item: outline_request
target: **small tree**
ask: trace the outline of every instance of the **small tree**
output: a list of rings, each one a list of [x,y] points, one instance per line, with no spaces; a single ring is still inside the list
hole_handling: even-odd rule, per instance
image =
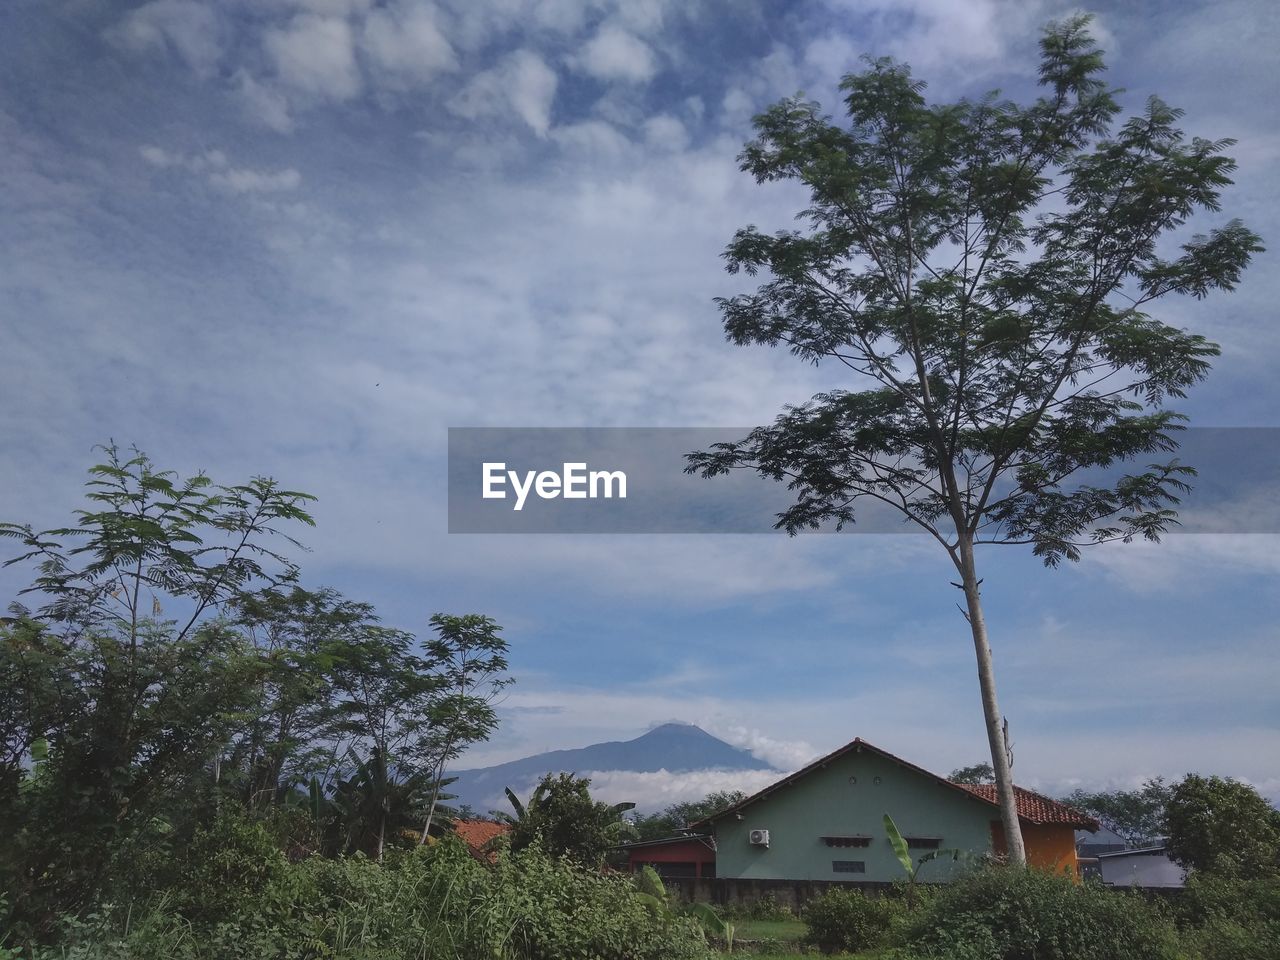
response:
[[[202,473],[184,480],[159,469],[140,451],[128,456],[109,444],[103,462],[90,468],[86,509],[78,511],[74,526],[37,532],[27,525],[0,523],[0,535],[19,541],[25,552],[6,564],[33,562],[37,575],[25,594],[37,595],[40,605],[34,612],[15,606],[16,622],[0,631],[0,672],[15,685],[3,691],[12,706],[1,712],[5,768],[20,767],[38,743],[48,755],[34,789],[0,793],[0,817],[7,826],[0,875],[37,923],[47,923],[58,910],[75,910],[91,900],[113,867],[128,863],[145,843],[157,842],[194,810],[208,768],[252,708],[263,665],[222,615],[248,593],[293,577],[294,565],[276,549],[280,540],[294,544],[285,526],[313,523],[305,508],[313,498],[260,477],[234,486],[218,486]]]
[[[1280,814],[1251,786],[1236,780],[1190,774],[1174,786],[1166,807],[1167,845],[1171,858],[1186,867],[1198,871],[1234,874],[1246,879],[1280,874]]]
[[[1141,114],[1112,130],[1119,106],[1100,76],[1104,62],[1081,16],[1044,32],[1039,80],[1046,93],[1027,107],[989,96],[930,106],[908,68],[883,58],[842,80],[851,126],[836,127],[809,101],[786,99],[761,114],[740,164],[760,182],[791,180],[809,190],[808,230],[767,235],[750,226],[738,232],[725,254],[730,273],[769,274],[757,292],[719,300],[728,339],[737,344],[783,345],[808,364],[833,363],[867,387],[825,392],[744,438],[690,456],[688,470],[708,477],[744,468],[788,484],[797,496],[776,524],[789,532],[854,522],[854,504],[871,501],[890,507],[936,540],[956,568],[975,650],[986,729],[1010,860],[1026,862],[1010,772],[1012,760],[997,693],[975,549],[984,543],[1025,544],[1049,566],[1079,558],[1083,545],[1143,537],[1155,541],[1169,526],[1190,469],[1173,461],[1155,464],[1103,487],[1071,481],[1078,472],[1172,451],[1182,417],[1163,406],[1205,376],[1217,346],[1148,315],[1146,307],[1164,296],[1232,289],[1261,243],[1237,220],[1186,240],[1171,256],[1165,238],[1197,211],[1215,211],[1235,163],[1222,153],[1232,141],[1187,140],[1176,125],[1181,113],[1152,97]]]
[[[500,637],[501,628],[492,618],[475,614],[460,616],[435,614],[430,622],[437,635],[426,644],[428,656],[441,680],[430,709],[430,725],[417,745],[417,752],[425,756],[432,784],[430,802],[420,841],[425,844],[435,814],[446,767],[470,745],[487,740],[499,723],[494,704],[501,692],[515,680],[505,674],[508,667],[506,641]]]
[[[990,763],[983,762],[954,770],[949,774],[948,779],[955,783],[974,785],[994,783],[994,771]]]
[[[1158,777],[1147,781],[1138,790],[1089,792],[1078,789],[1064,798],[1065,802],[1096,817],[1105,827],[1124,838],[1129,845],[1134,846],[1152,842],[1164,835],[1167,804],[1173,789],[1165,783],[1163,778]]]
[[[520,850],[536,843],[551,856],[566,856],[592,868],[602,863],[610,850],[635,831],[621,815],[635,807],[634,803],[607,804],[593,799],[589,793],[590,779],[577,777],[571,773],[545,774],[535,789],[528,803],[523,803],[509,787],[505,790],[515,815],[503,815],[502,819],[512,825],[511,849]]]

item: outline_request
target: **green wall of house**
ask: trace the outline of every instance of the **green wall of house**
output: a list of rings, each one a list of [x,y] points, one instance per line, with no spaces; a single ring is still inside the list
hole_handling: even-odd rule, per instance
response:
[[[883,815],[890,814],[904,836],[940,837],[942,848],[961,848],[981,855],[991,850],[990,823],[999,816],[994,806],[875,754],[854,750],[741,810],[741,821],[732,813],[715,822],[717,876],[724,878],[890,882],[905,876],[884,832]],[[943,881],[958,867],[951,859],[939,859],[924,865],[919,878],[925,882]],[[860,835],[871,837],[867,847],[831,847],[821,837]],[[769,830],[769,848],[749,844],[749,832],[756,828]],[[836,872],[832,861],[863,862],[865,873]],[[927,850],[912,849],[916,860]]]

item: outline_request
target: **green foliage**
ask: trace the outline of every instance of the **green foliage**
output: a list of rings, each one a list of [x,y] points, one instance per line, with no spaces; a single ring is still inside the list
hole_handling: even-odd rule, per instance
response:
[[[515,815],[504,817],[512,826],[510,847],[517,851],[536,845],[553,856],[565,856],[585,865],[597,866],[603,862],[611,849],[634,834],[634,829],[621,815],[634,807],[633,803],[607,804],[593,800],[589,791],[590,779],[563,773],[544,775],[527,803],[522,803],[508,787],[506,791]]]
[[[1216,213],[1236,165],[1225,152],[1234,141],[1187,137],[1178,125],[1182,113],[1152,96],[1138,114],[1123,123],[1086,15],[1048,27],[1040,43],[1039,98],[1021,105],[992,92],[975,100],[931,104],[907,66],[878,58],[841,81],[848,122],[834,123],[815,103],[792,97],[755,117],[755,134],[738,159],[760,185],[781,181],[808,194],[799,229],[740,228],[723,253],[729,273],[762,278],[755,290],[718,299],[726,336],[734,345],[783,347],[802,361],[831,371],[838,385],[784,411],[743,438],[687,455],[687,471],[708,478],[743,469],[788,486],[792,499],[774,525],[789,532],[852,524],[863,506],[888,508],[935,539],[953,563],[965,592],[1010,857],[1022,859],[1022,845],[983,614],[975,549],[983,544],[1023,544],[1048,566],[1078,560],[1089,544],[1159,538],[1172,526],[1194,470],[1172,458],[1185,417],[1167,407],[1206,377],[1219,346],[1149,313],[1162,298],[1233,290],[1262,242],[1237,219],[1188,238],[1181,230],[1196,214]],[[1083,474],[1132,465],[1129,472],[1105,483],[1082,481]]]
[[[1166,809],[1169,853],[1172,859],[1193,870],[1219,872],[1247,878],[1280,875],[1280,814],[1252,786],[1232,779],[1188,775],[1174,787]]]
[[[867,897],[858,890],[831,889],[805,906],[802,916],[809,929],[804,940],[824,953],[849,952],[858,951],[877,946],[885,941],[895,920],[903,911],[903,904],[895,899],[884,897]]]
[[[735,905],[724,908],[725,915],[740,919],[752,921],[774,921],[779,922],[794,921],[796,917],[795,911],[787,905],[782,903],[772,894],[765,894],[744,905]]]
[[[1184,927],[1186,940],[1202,960],[1271,960],[1280,955],[1280,879],[1274,876],[1250,879],[1242,879],[1205,872],[1196,872],[1189,877],[1184,892],[1174,903],[1180,924]]]
[[[915,906],[920,871],[926,864],[935,860],[950,858],[954,863],[969,855],[967,851],[955,848],[933,850],[913,860],[907,841],[901,834],[892,818],[889,814],[884,814],[883,821],[887,836],[896,858],[906,873],[906,901],[909,909]]]
[[[748,795],[741,791],[713,791],[701,800],[676,803],[670,805],[660,812],[646,816],[635,816],[632,821],[636,829],[637,838],[643,840],[658,839],[675,835],[688,830],[691,825],[745,800]]]
[[[107,461],[91,468],[87,488],[91,509],[77,511],[77,526],[36,532],[28,525],[0,523],[0,534],[21,541],[27,552],[5,563],[35,562],[39,574],[27,592],[41,593],[48,601],[40,610],[41,619],[84,627],[113,628],[135,643],[148,621],[165,609],[160,598],[183,598],[190,608],[182,611],[177,639],[185,637],[208,611],[216,609],[260,583],[277,581],[293,572],[292,564],[270,545],[276,537],[296,545],[279,527],[284,521],[315,525],[304,506],[315,497],[282,488],[270,478],[257,477],[239,485],[217,485],[202,473],[182,481],[173,471],[157,471],[149,458],[137,449],[127,460],[113,443],[102,448]]]
[[[277,867],[281,848],[294,857],[364,850],[376,858],[390,844],[418,842],[445,782],[444,765],[469,744],[488,737],[497,722],[489,700],[509,682],[501,629],[488,617],[435,615],[429,642],[381,624],[371,606],[345,599],[334,590],[306,590],[278,544],[294,544],[288,525],[313,523],[305,508],[312,498],[264,478],[226,487],[201,474],[185,480],[157,469],[142,452],[126,457],[109,445],[104,462],[91,468],[87,500],[73,527],[36,532],[26,525],[0,524],[0,535],[20,541],[26,552],[9,562],[35,564],[33,586],[44,604],[0,623],[0,818],[7,830],[0,852],[0,888],[11,894],[11,925],[25,936],[52,937],[55,922],[101,913],[121,888],[133,895],[155,887],[148,871],[178,864],[194,878],[210,870],[247,883],[257,876],[242,846],[268,829]],[[202,851],[208,861],[182,861],[174,851]],[[199,896],[207,904],[225,907],[217,894]],[[223,855],[208,838],[226,835]]]
[[[1165,811],[1173,789],[1160,777],[1146,781],[1138,790],[1089,792],[1078,789],[1064,798],[1065,802],[1096,817],[1103,825],[1122,837],[1132,846],[1145,845],[1163,837],[1165,833]]]
[[[784,346],[801,359],[859,375],[867,390],[824,392],[745,438],[690,457],[689,470],[709,476],[747,468],[789,484],[797,498],[777,522],[791,532],[829,522],[850,523],[859,498],[879,498],[956,550],[959,541],[1029,543],[1048,565],[1075,558],[1086,543],[1158,535],[1169,526],[1187,471],[1175,462],[1152,466],[1109,487],[1068,484],[1082,470],[1169,451],[1180,418],[1161,408],[1205,376],[1217,346],[1148,315],[1146,306],[1166,296],[1233,289],[1261,242],[1237,220],[1183,242],[1179,256],[1164,259],[1165,241],[1198,212],[1215,212],[1236,164],[1223,153],[1233,141],[1187,138],[1177,125],[1181,112],[1152,97],[1138,115],[1116,126],[1119,108],[1085,16],[1048,27],[1041,42],[1041,98],[1024,106],[991,95],[931,105],[907,67],[882,58],[842,80],[849,124],[838,127],[813,103],[792,99],[775,104],[755,119],[757,136],[740,154],[741,167],[759,182],[792,181],[809,192],[805,231],[739,230],[724,254],[729,272],[769,277],[755,292],[719,300],[727,335],[733,343]]]
[[[128,911],[122,908],[63,925],[58,948],[33,951],[32,960],[237,960],[299,960],[317,958],[336,960],[456,960],[460,957],[511,960],[687,960],[708,957],[703,936],[693,919],[655,916],[635,893],[628,877],[592,872],[532,850],[500,858],[495,868],[477,862],[457,841],[447,840],[429,848],[390,852],[381,864],[360,856],[330,860],[316,857],[272,873],[272,879],[227,899],[216,914],[164,896]]]
[[[1131,895],[1039,871],[1013,867],[990,867],[945,886],[909,919],[904,935],[905,945],[917,955],[955,960],[1172,960],[1179,956],[1176,930],[1157,905]]]
[[[955,769],[946,778],[953,782],[972,785],[994,783],[994,771],[990,763],[986,762],[980,763]]]

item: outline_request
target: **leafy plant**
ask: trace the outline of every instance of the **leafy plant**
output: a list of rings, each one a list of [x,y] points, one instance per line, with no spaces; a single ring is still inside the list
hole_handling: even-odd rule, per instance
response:
[[[877,946],[886,940],[895,917],[901,908],[898,901],[887,898],[871,898],[856,890],[833,889],[812,900],[805,906],[802,915],[807,927],[805,941],[825,953],[856,952]]]
[[[908,842],[901,834],[891,816],[886,813],[883,819],[885,829],[896,858],[905,871],[907,879],[907,904],[909,909],[915,905],[917,884],[921,868],[927,863],[938,859],[949,858],[955,862],[968,855],[968,852],[957,848],[937,849],[928,852],[917,859],[912,858]]]
[[[918,957],[954,960],[1173,960],[1181,955],[1176,929],[1158,906],[1137,896],[1023,867],[999,866],[977,871],[943,887],[908,919],[904,934],[905,946]]]
[[[1187,138],[1177,125],[1182,113],[1152,96],[1138,115],[1118,125],[1116,93],[1102,80],[1103,56],[1081,15],[1046,28],[1040,43],[1040,98],[1022,106],[992,92],[975,100],[930,104],[909,68],[884,57],[842,78],[848,124],[835,124],[815,103],[792,97],[755,117],[756,136],[740,153],[740,166],[760,183],[788,182],[808,193],[803,230],[740,229],[724,252],[728,271],[762,279],[754,291],[718,299],[726,337],[735,344],[782,347],[806,363],[834,369],[839,386],[782,411],[771,424],[689,456],[687,470],[708,478],[744,469],[788,486],[795,499],[775,520],[787,532],[853,523],[866,505],[888,510],[931,537],[954,565],[976,659],[986,733],[1010,860],[1026,862],[1011,777],[1010,742],[999,706],[977,557],[984,544],[1025,545],[1049,567],[1078,559],[1089,544],[1159,538],[1176,522],[1176,509],[1194,471],[1171,458],[1184,417],[1166,406],[1207,376],[1217,345],[1151,315],[1152,304],[1171,295],[1201,296],[1235,287],[1262,242],[1237,219],[1170,246],[1190,217],[1216,210],[1236,164],[1224,153],[1234,141]],[[1081,475],[1134,462],[1133,471],[1108,482],[1084,482]]]

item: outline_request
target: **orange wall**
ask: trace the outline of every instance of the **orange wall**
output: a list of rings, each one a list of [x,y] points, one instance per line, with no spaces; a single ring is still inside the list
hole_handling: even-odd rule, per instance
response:
[[[1067,871],[1073,876],[1078,876],[1073,827],[1063,825],[1034,825],[1023,821],[1021,825],[1029,865],[1052,871]],[[1007,849],[1002,824],[998,821],[991,821],[993,852],[998,856],[1004,855]]]

